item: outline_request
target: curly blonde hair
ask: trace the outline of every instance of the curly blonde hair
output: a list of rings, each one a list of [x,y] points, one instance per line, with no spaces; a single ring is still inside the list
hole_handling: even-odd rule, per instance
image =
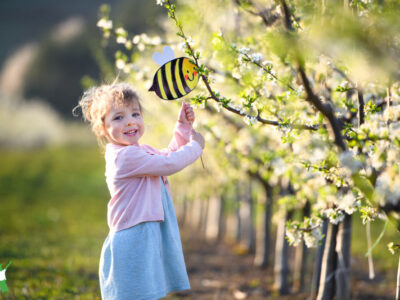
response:
[[[77,106],[72,111],[73,115],[77,117],[77,109],[81,109],[84,120],[90,123],[92,130],[96,136],[100,145],[104,147],[107,142],[107,140],[104,134],[104,119],[111,105],[120,106],[124,106],[135,102],[137,102],[141,113],[142,111],[142,107],[140,103],[138,94],[134,90],[130,84],[126,83],[114,83],[109,85],[103,85],[91,88],[85,91]]]

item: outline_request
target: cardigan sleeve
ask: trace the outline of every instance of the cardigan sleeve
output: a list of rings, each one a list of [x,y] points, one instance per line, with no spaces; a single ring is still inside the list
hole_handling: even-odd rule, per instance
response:
[[[202,149],[199,143],[193,140],[180,148],[176,151],[172,151],[167,153],[152,153],[140,147],[132,146],[125,146],[118,154],[115,161],[115,176],[118,178],[132,177],[149,176],[168,176],[181,170],[195,161],[202,153]]]
[[[176,151],[181,147],[189,142],[190,140],[191,133],[193,129],[192,124],[184,123],[180,121],[177,121],[174,130],[174,134],[171,141],[170,142],[168,148],[163,149],[159,150],[164,153],[167,153],[172,151]]]

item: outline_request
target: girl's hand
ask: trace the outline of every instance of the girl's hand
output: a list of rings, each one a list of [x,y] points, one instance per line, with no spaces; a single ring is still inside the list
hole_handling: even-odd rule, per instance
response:
[[[179,115],[178,121],[188,124],[194,122],[195,118],[194,112],[192,107],[188,104],[183,101],[182,102],[182,106]]]
[[[202,148],[203,150],[205,146],[205,140],[201,133],[194,131],[196,130],[192,130],[190,139],[193,140],[197,141],[200,145]]]

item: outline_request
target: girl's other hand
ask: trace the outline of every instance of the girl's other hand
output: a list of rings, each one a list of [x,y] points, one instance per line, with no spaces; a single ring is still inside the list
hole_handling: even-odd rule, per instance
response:
[[[197,141],[200,145],[202,148],[203,150],[205,146],[205,140],[203,136],[198,132],[194,130],[192,130],[190,139],[193,140]]]
[[[194,122],[195,118],[194,112],[192,107],[188,104],[183,101],[182,102],[182,106],[179,115],[178,121],[188,124]]]

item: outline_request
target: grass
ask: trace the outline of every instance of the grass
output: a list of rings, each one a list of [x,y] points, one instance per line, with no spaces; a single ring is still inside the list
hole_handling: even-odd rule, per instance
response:
[[[44,149],[31,152],[2,151],[0,158],[0,195],[1,199],[0,220],[0,262],[5,266],[11,259],[13,263],[7,271],[7,282],[10,292],[2,295],[4,299],[100,299],[97,270],[102,244],[108,233],[106,218],[106,208],[109,195],[104,180],[104,160],[98,148],[75,148]]]
[[[104,159],[98,148],[82,147],[77,146],[29,151],[12,151],[0,150],[0,263],[4,266],[11,260],[12,264],[7,271],[7,284],[10,291],[0,295],[0,299],[101,299],[98,280],[98,266],[102,244],[108,233],[108,228],[106,220],[109,195],[104,178]],[[397,233],[390,224],[382,241],[373,251],[376,269],[388,275],[385,280],[393,286],[397,265],[397,257],[390,254],[386,248],[386,243],[397,239]],[[368,250],[365,231],[358,216],[353,216],[353,229],[352,252],[363,265],[367,266],[367,260],[364,256]],[[376,220],[371,232],[373,241],[378,237],[384,223]]]

